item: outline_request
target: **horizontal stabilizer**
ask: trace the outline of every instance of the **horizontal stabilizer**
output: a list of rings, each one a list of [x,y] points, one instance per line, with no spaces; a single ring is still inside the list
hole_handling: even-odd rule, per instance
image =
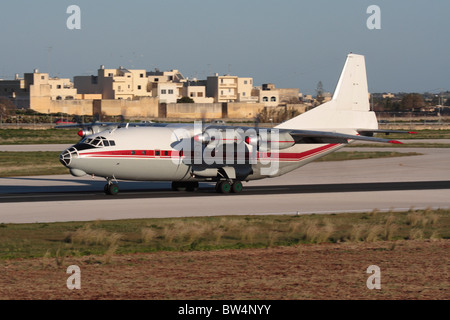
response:
[[[371,130],[365,129],[357,129],[358,133],[365,136],[371,136],[375,133],[379,133],[389,135],[390,133],[407,134],[417,134],[417,132],[410,131],[396,130],[375,129],[369,129]]]
[[[347,143],[351,140],[355,140],[372,142],[389,143],[398,144],[402,144],[402,142],[395,140],[378,138],[366,136],[346,134],[324,131],[300,130],[293,130],[288,132],[294,139],[296,143]]]

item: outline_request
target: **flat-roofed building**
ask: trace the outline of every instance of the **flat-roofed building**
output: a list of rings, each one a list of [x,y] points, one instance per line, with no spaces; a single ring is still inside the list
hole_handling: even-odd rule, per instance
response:
[[[185,81],[181,92],[181,97],[187,97],[191,98],[194,102],[195,103],[214,103],[214,98],[206,96],[206,81],[199,81],[195,79],[191,80]]]
[[[207,81],[206,88],[207,88],[206,95],[213,98],[215,103],[226,102],[253,102],[257,100],[251,97],[253,85],[253,78],[240,78],[237,76],[233,76],[229,75],[219,76],[217,73],[216,75],[207,77]]]
[[[152,87],[148,85],[148,81],[145,70],[141,69],[132,70],[121,67],[117,69],[105,69],[103,65],[98,70],[97,76],[74,76],[74,84],[77,89],[79,94],[101,94],[103,99],[118,99],[133,100],[139,97],[152,97]]]
[[[19,108],[30,108],[37,111],[41,108],[37,105],[38,101],[59,100],[73,100],[77,98],[77,91],[74,87],[73,83],[67,78],[51,78],[48,73],[40,73],[38,69],[35,69],[33,73],[25,73],[24,78],[20,78],[17,74],[14,80],[0,80],[0,96],[7,97]]]

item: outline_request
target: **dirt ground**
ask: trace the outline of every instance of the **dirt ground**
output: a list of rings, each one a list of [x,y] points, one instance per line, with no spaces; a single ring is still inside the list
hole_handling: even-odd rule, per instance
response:
[[[305,299],[450,299],[449,253],[450,240],[411,240],[392,242],[325,244],[253,249],[182,252],[165,252],[113,256],[109,262],[106,257],[65,257],[59,267],[55,258],[0,261],[0,299],[138,299],[161,300],[260,299],[264,300]],[[67,279],[72,275],[65,272],[70,264],[80,266],[81,289],[68,290]],[[367,268],[373,264],[380,268],[381,289],[369,290],[366,283],[371,274],[367,273]]]

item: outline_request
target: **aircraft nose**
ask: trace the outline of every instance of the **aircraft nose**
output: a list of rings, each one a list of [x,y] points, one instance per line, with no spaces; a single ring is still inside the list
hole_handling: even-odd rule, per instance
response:
[[[74,156],[78,156],[78,152],[76,148],[72,147],[65,150],[60,154],[59,159],[62,164],[67,167],[69,167],[71,163]]]

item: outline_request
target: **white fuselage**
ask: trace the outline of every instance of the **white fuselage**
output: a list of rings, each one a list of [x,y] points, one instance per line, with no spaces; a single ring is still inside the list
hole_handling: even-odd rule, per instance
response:
[[[194,154],[197,150],[180,149],[179,142],[184,138],[179,134],[194,136],[194,128],[190,125],[169,125],[158,127],[119,128],[102,132],[87,137],[61,154],[61,159],[66,155],[66,160],[61,162],[68,167],[73,175],[80,176],[87,174],[115,179],[147,181],[217,181],[221,177],[220,172],[223,168],[237,179],[244,181],[273,177],[284,174],[341,148],[345,144],[295,144],[290,147],[279,150],[255,150],[253,146],[246,145],[245,150],[240,148],[237,143],[231,143],[226,151],[218,148],[216,153],[210,152],[207,147],[202,146],[200,161],[195,161]],[[241,140],[239,144],[246,144]]]

